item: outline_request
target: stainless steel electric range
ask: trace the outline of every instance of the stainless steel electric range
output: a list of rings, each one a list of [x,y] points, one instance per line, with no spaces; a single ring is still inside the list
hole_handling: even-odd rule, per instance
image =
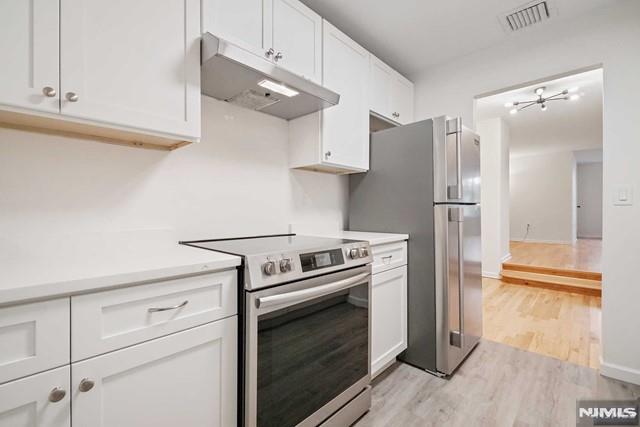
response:
[[[370,409],[371,401],[370,387],[371,257],[368,242],[296,235],[292,234],[257,237],[180,242],[191,246],[241,256],[244,260],[239,270],[239,314],[241,335],[239,339],[239,424],[248,427],[329,426],[343,427],[351,424]]]

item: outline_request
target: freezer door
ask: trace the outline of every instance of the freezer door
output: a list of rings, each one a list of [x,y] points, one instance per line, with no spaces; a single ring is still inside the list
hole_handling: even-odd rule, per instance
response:
[[[482,334],[482,297],[480,235],[480,205],[435,205],[436,258],[437,344],[437,371],[450,376],[479,340]]]
[[[434,118],[434,155],[435,201],[443,203],[480,203],[480,137],[467,128],[463,126],[460,118],[453,119],[446,117]]]

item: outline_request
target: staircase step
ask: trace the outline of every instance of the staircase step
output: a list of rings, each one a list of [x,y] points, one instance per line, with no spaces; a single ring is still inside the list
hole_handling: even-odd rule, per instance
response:
[[[502,281],[508,283],[531,286],[563,291],[583,294],[597,296],[601,296],[601,282],[596,280],[578,278],[554,275],[528,272],[512,270],[503,270],[502,275]]]
[[[602,281],[602,274],[599,272],[565,269],[552,267],[546,267],[512,263],[507,262],[502,265],[503,270],[517,271],[535,273],[557,276],[571,277],[581,279],[585,279],[597,281]]]

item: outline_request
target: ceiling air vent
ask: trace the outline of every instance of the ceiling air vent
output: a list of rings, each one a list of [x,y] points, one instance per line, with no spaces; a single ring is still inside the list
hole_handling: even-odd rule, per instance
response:
[[[551,17],[551,12],[547,1],[536,1],[527,4],[512,11],[508,12],[503,16],[506,22],[502,21],[506,30],[510,32],[521,30],[523,28],[528,27],[546,20]]]

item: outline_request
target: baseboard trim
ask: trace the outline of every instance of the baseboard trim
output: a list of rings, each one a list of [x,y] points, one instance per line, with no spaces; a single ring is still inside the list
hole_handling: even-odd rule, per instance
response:
[[[502,263],[504,263],[511,259],[512,257],[511,253],[508,253],[502,257],[501,262]]]
[[[511,239],[511,241],[519,243],[535,243],[556,244],[562,244],[571,245],[575,243],[575,241],[571,240],[551,240],[537,239],[533,239],[527,238],[527,239],[523,241],[522,239]]]
[[[638,385],[640,385],[640,370],[630,368],[619,365],[603,362],[601,362],[600,371],[601,375],[611,378],[619,380]]]
[[[501,273],[492,272],[486,271],[482,271],[482,276],[488,278],[497,279],[501,279]]]

